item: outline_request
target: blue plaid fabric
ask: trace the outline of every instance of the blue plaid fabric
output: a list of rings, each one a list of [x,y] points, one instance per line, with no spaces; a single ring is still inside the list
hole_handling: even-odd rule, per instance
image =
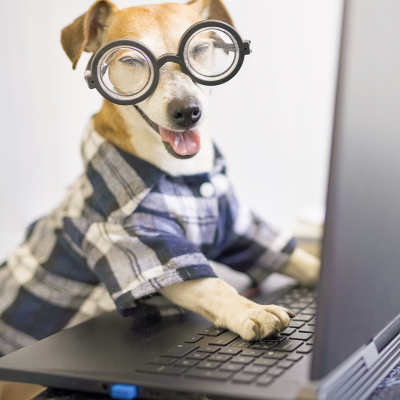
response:
[[[278,270],[287,262],[296,244],[289,233],[276,231],[238,203],[225,172],[224,161],[216,148],[215,153],[215,164],[213,172],[188,176],[172,176],[146,162],[123,151],[101,137],[90,124],[83,138],[82,150],[85,172],[69,190],[65,201],[47,216],[35,222],[28,228],[26,241],[11,253],[5,263],[0,266],[0,354],[6,354],[35,342],[64,328],[81,322],[116,306],[122,315],[128,315],[144,305],[159,310],[163,316],[171,312],[171,303],[157,292],[161,288],[182,281],[216,276],[208,260],[214,260],[248,274],[256,281],[261,281],[270,273]]]

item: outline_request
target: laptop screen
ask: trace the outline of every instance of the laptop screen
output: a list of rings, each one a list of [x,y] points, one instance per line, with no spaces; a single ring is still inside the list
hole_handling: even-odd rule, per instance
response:
[[[319,307],[317,316],[316,343],[311,378],[318,379],[324,377],[360,347],[368,342],[394,318],[400,313],[400,18],[400,2],[396,0],[350,0],[345,3],[344,21],[334,128],[326,223],[323,250],[321,279],[319,289]]]

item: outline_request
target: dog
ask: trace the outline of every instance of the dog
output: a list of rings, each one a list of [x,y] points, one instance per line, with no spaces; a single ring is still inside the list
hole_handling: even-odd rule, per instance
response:
[[[149,305],[162,304],[162,299],[200,314],[217,326],[229,329],[250,342],[284,331],[294,314],[290,310],[274,305],[259,305],[238,294],[234,288],[214,275],[206,256],[248,273],[256,281],[263,280],[271,271],[279,271],[307,285],[316,284],[321,264],[317,258],[294,246],[290,236],[278,233],[243,208],[239,209],[224,170],[219,152],[213,144],[208,124],[210,88],[194,82],[177,64],[167,63],[160,69],[160,81],[153,94],[135,106],[123,106],[104,100],[102,108],[93,118],[85,135],[82,150],[86,171],[73,187],[60,207],[28,228],[27,242],[14,251],[0,269],[0,331],[1,353],[10,352],[113,307],[107,288],[121,313],[126,315],[139,304]],[[61,43],[75,70],[83,51],[95,53],[104,45],[116,39],[134,39],[147,45],[158,57],[166,53],[175,53],[182,34],[193,24],[205,19],[219,20],[233,26],[233,21],[221,0],[192,0],[185,4],[170,3],[121,9],[109,0],[98,0],[84,14],[62,30]],[[25,313],[24,328],[13,326],[13,317],[17,312]],[[212,193],[198,194],[200,180],[205,180]],[[201,215],[197,208],[204,208],[201,223],[194,228],[190,218]],[[219,226],[222,213],[225,217],[223,228]],[[269,248],[260,252],[266,242]],[[182,206],[188,214],[182,215]],[[118,270],[118,279],[112,274]],[[30,314],[29,307],[36,310]]]

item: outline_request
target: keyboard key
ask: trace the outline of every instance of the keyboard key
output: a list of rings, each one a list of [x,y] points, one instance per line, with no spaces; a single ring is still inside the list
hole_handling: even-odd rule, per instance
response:
[[[279,342],[285,339],[287,337],[279,335],[278,335],[276,336],[268,337],[263,339],[256,343],[254,344],[261,344],[275,342]]]
[[[258,374],[264,373],[267,369],[268,368],[264,366],[248,365],[243,369],[243,373]]]
[[[292,319],[292,321],[300,321],[307,322],[311,321],[314,317],[313,315],[297,314],[295,318]]]
[[[214,353],[218,351],[219,350],[218,347],[208,346],[199,346],[196,351],[197,352]]]
[[[298,328],[296,329],[300,328],[305,325],[305,322],[295,321],[291,320],[289,327],[292,328]]]
[[[275,303],[275,305],[279,305],[283,307],[288,308],[290,305],[294,300],[293,298],[289,297],[285,299],[280,299],[279,301]]]
[[[216,327],[214,326],[210,326],[210,327],[205,329],[197,334],[201,335],[209,335],[212,331],[216,329]]]
[[[305,341],[309,339],[314,335],[310,333],[306,333],[298,332],[293,334],[290,337],[291,340],[300,340]]]
[[[287,359],[279,361],[277,365],[276,366],[276,367],[286,369],[290,368],[294,363],[293,361],[289,361]]]
[[[256,377],[256,375],[250,374],[246,374],[240,373],[234,376],[236,377],[233,378],[233,382],[240,383],[251,383]]]
[[[213,331],[208,334],[208,336],[218,336],[223,333],[227,331],[226,329],[220,328],[215,328]]]
[[[280,376],[284,371],[284,369],[275,367],[271,367],[267,372],[267,375],[271,376],[276,377]]]
[[[152,364],[165,365],[169,365],[173,363],[173,362],[177,360],[176,358],[164,357],[160,357],[158,358],[153,360],[148,363]]]
[[[180,368],[172,366],[167,366],[163,371],[159,371],[159,373],[167,375],[171,375],[176,376],[180,375],[188,369],[184,368]]]
[[[295,314],[297,314],[301,312],[301,309],[299,308],[292,308],[291,306],[287,308]]]
[[[194,336],[185,340],[185,343],[195,343],[203,338],[202,336]]]
[[[274,303],[275,305],[280,306],[285,308],[289,308],[290,304],[294,301],[292,299],[288,299],[286,300],[279,300],[279,301]]]
[[[308,321],[308,325],[315,326],[315,321],[316,323],[315,318],[311,319],[313,320]]]
[[[203,379],[220,380],[220,381],[227,380],[231,375],[231,373],[229,372],[212,371],[208,370],[194,369],[195,370],[190,370],[185,376],[187,377]]]
[[[230,347],[247,348],[254,344],[256,342],[251,342],[243,340],[244,339],[239,339],[239,340],[231,344],[230,343]]]
[[[199,361],[187,359],[179,359],[174,365],[174,366],[181,367],[191,367],[195,366],[198,362]]]
[[[206,360],[199,363],[196,368],[207,369],[214,369],[218,368],[221,364],[220,362],[210,361]]]
[[[290,354],[286,359],[286,360],[291,361],[297,362],[298,361],[303,358],[303,356],[299,354]]]
[[[266,350],[268,350],[275,346],[278,343],[276,342],[270,342],[268,343],[258,343],[252,346],[251,349]]]
[[[249,364],[256,358],[252,357],[243,357],[239,355],[234,357],[231,360],[232,363]]]
[[[233,357],[229,355],[219,354],[214,354],[207,359],[213,361],[225,362],[231,359]]]
[[[313,337],[307,341],[306,344],[309,345],[313,345],[314,343],[314,337]]]
[[[308,305],[308,303],[306,302],[302,303],[304,302],[293,302],[290,307],[292,308],[290,309],[294,308],[303,309],[307,307]]]
[[[273,351],[269,351],[264,354],[263,358],[266,358],[279,359],[277,360],[285,358],[288,355],[282,352]]]
[[[196,353],[198,352],[190,354],[186,357],[190,359],[195,359],[202,360],[208,357],[210,355],[207,353]]]
[[[303,344],[302,342],[296,341],[292,341],[288,339],[286,340],[281,342],[274,347],[274,351],[291,352],[295,350]]]
[[[209,341],[209,345],[225,346],[230,343],[232,342],[240,336],[230,331],[226,331],[218,336],[219,337],[214,338]]]
[[[283,335],[289,336],[290,335],[296,331],[296,329],[294,328],[289,327],[287,328],[282,332],[280,333]]]
[[[263,375],[257,379],[257,385],[264,386],[266,386],[272,383],[273,381],[273,377],[265,375]]]
[[[248,349],[244,349],[241,353],[240,355],[242,356],[259,357],[264,354],[264,352],[259,350]]]
[[[315,316],[316,311],[315,309],[311,309],[307,307],[307,308],[302,310],[301,313],[302,314],[306,314]]]
[[[178,376],[183,373],[187,369],[185,368],[180,368],[172,366],[168,366],[162,365],[163,366],[153,365],[149,365],[141,368],[138,368],[137,371],[141,372],[145,372],[152,373],[169,375]]]
[[[300,332],[310,333],[314,333],[315,331],[315,326],[313,326],[307,325],[299,329]]]
[[[303,346],[301,349],[297,350],[297,353],[306,354],[310,353],[313,349],[313,346],[307,345],[308,346]]]
[[[227,371],[236,372],[241,370],[244,366],[243,364],[235,364],[229,363],[224,365],[219,369],[222,371]]]
[[[271,367],[275,365],[278,361],[277,359],[267,358],[263,358],[259,359],[256,359],[253,365],[258,365],[262,366]]]
[[[278,302],[284,301],[283,302],[293,301],[293,297],[289,294],[291,293],[287,293],[281,297],[274,302],[275,305],[277,301]]]
[[[182,344],[184,345],[179,345],[169,349],[169,350],[162,354],[161,355],[161,356],[174,357],[179,358],[184,356],[199,347],[188,344]]]
[[[231,347],[227,348],[222,348],[219,352],[219,354],[227,354],[234,355],[239,354],[242,350],[239,348],[234,348]]]

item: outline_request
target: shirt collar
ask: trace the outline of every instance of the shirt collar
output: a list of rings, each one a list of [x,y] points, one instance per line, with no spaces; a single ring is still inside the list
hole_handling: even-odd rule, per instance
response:
[[[122,150],[104,138],[96,132],[91,121],[88,126],[82,141],[81,152],[85,167],[85,174],[92,187],[91,206],[110,221],[119,221],[132,213],[142,200],[167,173],[152,164]],[[209,178],[219,173],[225,173],[224,160],[216,146],[214,168],[209,174]],[[206,174],[184,176],[187,178],[204,180]]]

